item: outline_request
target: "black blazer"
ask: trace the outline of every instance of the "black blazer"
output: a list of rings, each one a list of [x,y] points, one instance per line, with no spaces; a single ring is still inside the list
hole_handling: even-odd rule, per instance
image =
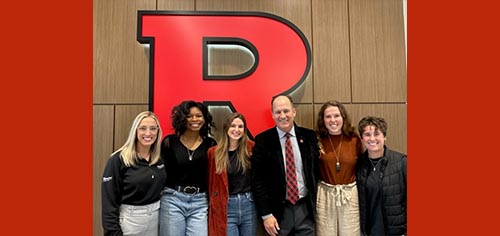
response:
[[[273,127],[257,135],[255,139],[255,144],[252,157],[252,187],[257,208],[260,216],[271,214],[280,222],[283,218],[283,213],[286,196],[286,179],[283,155],[277,128]],[[305,198],[311,219],[314,221],[316,198],[316,186],[319,174],[319,165],[318,167],[319,151],[317,137],[314,131],[306,128],[298,127],[295,123],[294,127],[297,140],[300,149],[303,167],[304,179],[305,184],[308,190],[308,196]]]

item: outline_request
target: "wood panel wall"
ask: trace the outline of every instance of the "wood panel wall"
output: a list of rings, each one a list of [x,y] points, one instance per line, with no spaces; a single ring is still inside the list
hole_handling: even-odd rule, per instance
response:
[[[299,27],[309,42],[312,52],[312,67],[304,84],[291,94],[297,106],[297,124],[314,129],[317,113],[322,103],[332,99],[338,100],[345,104],[355,125],[363,116],[372,115],[384,117],[388,123],[387,145],[391,148],[406,153],[407,134],[406,129],[407,122],[405,38],[402,0],[252,0],[114,0],[93,0],[94,13],[93,17],[94,33],[94,128],[94,171],[93,175],[94,191],[94,235],[102,236],[100,191],[102,172],[107,159],[111,153],[122,145],[127,137],[132,121],[139,112],[148,109],[149,63],[149,49],[136,42],[137,10],[237,11],[259,11],[278,15],[290,21]],[[224,109],[213,109],[216,124],[220,124],[228,110]]]

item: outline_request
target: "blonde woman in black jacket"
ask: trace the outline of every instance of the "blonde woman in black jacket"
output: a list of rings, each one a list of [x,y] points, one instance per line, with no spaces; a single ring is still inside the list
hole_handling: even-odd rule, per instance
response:
[[[149,111],[139,113],[133,122],[127,141],[124,145],[112,154],[108,160],[103,173],[102,184],[102,223],[105,236],[120,236],[125,235],[158,236],[159,210],[161,193],[166,180],[166,175],[163,161],[160,157],[160,140],[162,133],[157,116]]]

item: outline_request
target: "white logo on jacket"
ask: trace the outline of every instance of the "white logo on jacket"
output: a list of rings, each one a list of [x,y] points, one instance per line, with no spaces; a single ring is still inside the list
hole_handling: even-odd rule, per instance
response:
[[[111,176],[109,177],[103,177],[103,183],[111,181],[113,177]]]

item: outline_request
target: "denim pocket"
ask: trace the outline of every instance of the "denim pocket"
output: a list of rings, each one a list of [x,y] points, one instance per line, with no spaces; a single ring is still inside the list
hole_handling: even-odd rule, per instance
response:
[[[176,191],[175,190],[171,188],[165,187],[162,193],[162,195],[175,195],[176,193]]]

